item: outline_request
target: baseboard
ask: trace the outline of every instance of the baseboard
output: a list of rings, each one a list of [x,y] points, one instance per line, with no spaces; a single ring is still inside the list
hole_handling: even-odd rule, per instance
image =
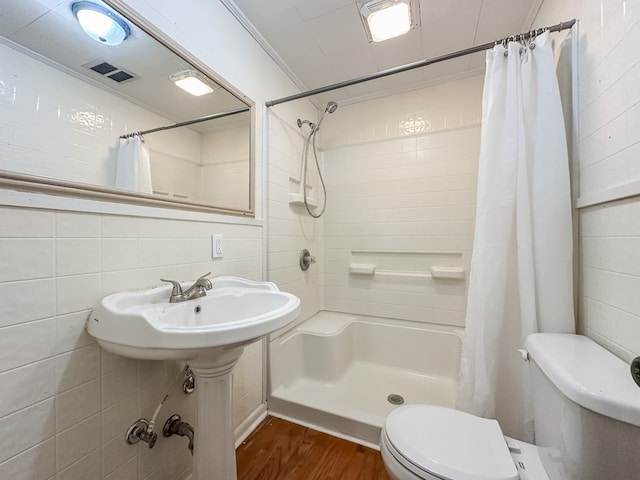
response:
[[[305,421],[271,410],[267,413],[271,416],[279,418],[314,430],[364,446],[376,450],[380,450],[379,444],[354,436],[335,430],[318,425],[320,424]]]
[[[234,430],[235,448],[237,448],[255,429],[267,416],[267,410],[266,403],[262,403]]]

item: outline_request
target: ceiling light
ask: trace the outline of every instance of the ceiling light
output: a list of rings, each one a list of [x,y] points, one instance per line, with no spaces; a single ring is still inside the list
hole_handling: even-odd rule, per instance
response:
[[[213,92],[213,89],[206,80],[202,78],[198,71],[193,69],[190,69],[171,75],[170,78],[177,86],[194,96],[201,96]]]
[[[370,41],[378,42],[399,36],[408,32],[416,23],[416,17],[411,0],[373,0],[363,4],[360,9],[361,14],[363,18],[365,27]]]
[[[110,45],[120,45],[131,33],[130,27],[124,19],[111,10],[104,6],[90,1],[79,1],[71,5],[72,11],[83,29],[91,38],[103,44]]]

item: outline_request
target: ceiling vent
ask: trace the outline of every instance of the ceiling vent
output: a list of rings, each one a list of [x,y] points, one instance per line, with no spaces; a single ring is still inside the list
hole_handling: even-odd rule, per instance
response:
[[[102,76],[106,77],[118,83],[122,83],[134,80],[134,79],[139,78],[134,74],[103,60],[95,60],[84,65],[83,66]]]
[[[369,1],[361,5],[360,9],[363,15],[368,14],[370,15],[376,11],[386,7],[394,3],[393,1],[385,0],[372,0],[374,1]]]

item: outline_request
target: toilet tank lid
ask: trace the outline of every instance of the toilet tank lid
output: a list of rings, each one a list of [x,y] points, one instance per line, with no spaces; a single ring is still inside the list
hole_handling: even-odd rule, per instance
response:
[[[539,333],[528,336],[525,346],[531,358],[558,389],[567,397],[582,407],[623,422],[640,426],[640,390],[631,377],[629,365],[587,337],[581,335],[554,333]]]

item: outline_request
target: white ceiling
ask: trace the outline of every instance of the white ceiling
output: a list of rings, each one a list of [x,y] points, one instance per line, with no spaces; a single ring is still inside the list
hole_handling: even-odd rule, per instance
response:
[[[420,25],[405,35],[379,43],[369,43],[360,16],[356,0],[221,0],[303,91],[366,75],[397,66],[433,57],[529,30],[534,16],[543,0],[419,0]],[[161,98],[163,102],[152,109],[176,121],[198,117],[210,112],[237,108],[238,102],[232,95],[216,97],[214,106],[182,96],[168,81],[168,75],[189,66],[186,62],[161,47],[134,25],[132,37],[114,50],[87,38],[73,17],[70,7],[71,0],[12,0],[0,10],[0,34],[98,82],[105,82],[104,78],[82,66],[88,62],[104,60],[140,76],[142,80],[131,81],[118,86],[123,93],[150,107]],[[312,100],[318,105],[334,100],[344,103],[375,97],[481,73],[484,68],[484,53],[479,53],[315,96]]]
[[[390,68],[452,52],[530,30],[532,21],[543,0],[419,0],[420,25],[403,36],[378,43],[369,43],[360,16],[355,0],[220,0],[227,6],[299,86],[304,91],[366,75]],[[319,95],[313,99],[318,104],[331,100],[346,102],[383,95],[480,73],[484,71],[484,53],[479,53]]]

